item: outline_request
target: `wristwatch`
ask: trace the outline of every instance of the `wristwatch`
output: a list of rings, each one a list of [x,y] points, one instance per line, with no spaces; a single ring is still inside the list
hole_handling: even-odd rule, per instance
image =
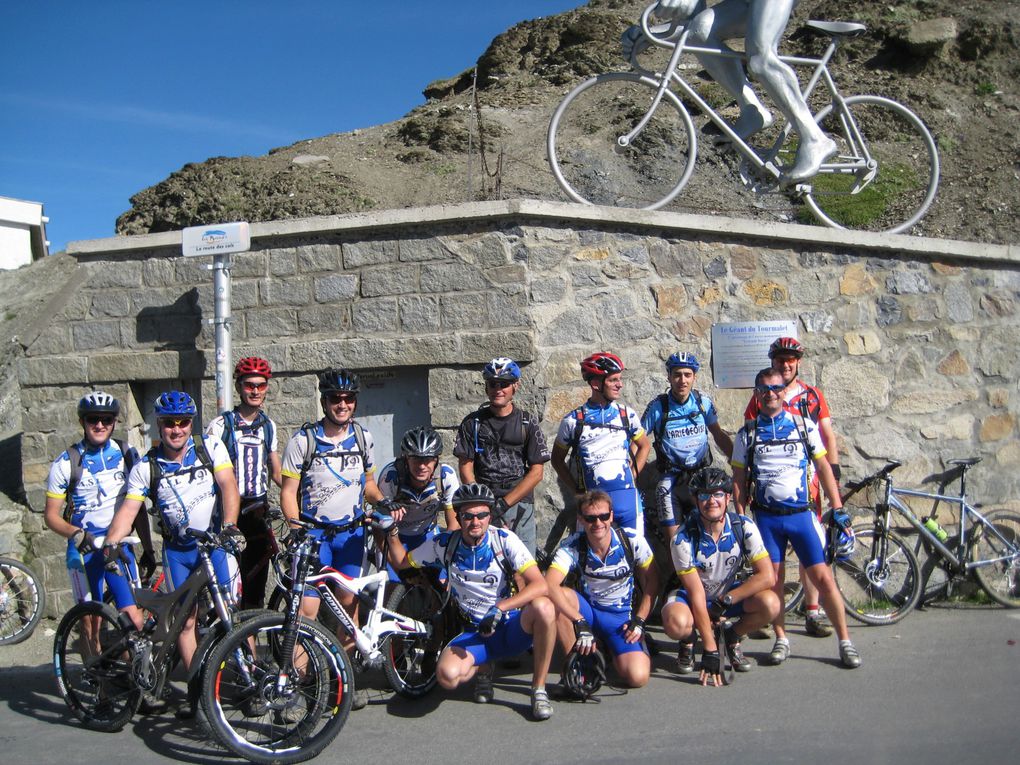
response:
[[[733,605],[733,600],[731,594],[727,593],[719,599],[720,603],[728,608]]]

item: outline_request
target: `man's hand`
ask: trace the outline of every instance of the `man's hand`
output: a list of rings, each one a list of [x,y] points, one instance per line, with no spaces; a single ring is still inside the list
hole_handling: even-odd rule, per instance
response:
[[[573,648],[578,654],[585,655],[592,653],[595,649],[595,638],[590,624],[583,617],[573,622],[573,626],[575,637],[575,643]]]
[[[703,686],[712,685],[720,688],[723,684],[721,674],[721,663],[719,650],[711,651],[705,650],[702,655],[702,667],[699,680]]]
[[[633,615],[623,626],[624,638],[626,643],[634,643],[639,641],[643,635],[645,630],[645,620]]]
[[[142,581],[147,581],[152,577],[155,572],[156,566],[156,559],[152,550],[144,550],[138,561],[140,577]]]
[[[478,625],[477,632],[483,637],[490,637],[495,633],[496,629],[505,617],[505,613],[495,606],[491,606]]]
[[[221,545],[232,549],[236,555],[240,555],[246,547],[247,543],[242,531],[235,525],[231,524],[226,526],[219,535],[219,541]]]
[[[128,560],[119,544],[106,544],[102,549],[105,569],[109,572],[123,576],[121,565],[127,566]]]
[[[491,508],[492,517],[493,521],[503,525],[509,522],[504,519],[510,507],[503,497],[501,497],[496,499]]]
[[[100,549],[96,544],[94,536],[89,532],[83,529],[77,529],[71,537],[73,543],[79,552],[84,555],[94,552]]]
[[[625,30],[621,37],[620,44],[623,57],[628,63],[635,57],[648,48],[649,44],[640,25],[632,25]]]
[[[845,530],[851,528],[852,524],[852,520],[848,514],[842,509],[833,509],[831,518],[833,525]]]

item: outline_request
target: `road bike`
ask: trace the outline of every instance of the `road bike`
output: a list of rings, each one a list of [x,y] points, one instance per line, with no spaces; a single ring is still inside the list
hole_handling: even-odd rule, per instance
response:
[[[982,514],[966,498],[966,473],[980,458],[950,460],[951,469],[942,476],[938,493],[895,487],[891,473],[902,464],[891,460],[881,469],[860,481],[851,483],[845,501],[867,488],[877,487],[879,499],[874,506],[872,527],[855,529],[856,541],[854,553],[834,566],[834,575],[850,617],[869,624],[889,624],[899,621],[915,607],[921,598],[925,576],[910,543],[891,527],[891,518],[893,511],[910,525],[928,554],[931,567],[939,566],[949,582],[972,575],[991,599],[1008,608],[1020,607],[1020,513],[1001,509]],[[959,506],[960,530],[955,535],[941,534],[936,515],[940,503]],[[907,503],[911,499],[931,500],[934,504],[927,518],[918,518]],[[960,495],[945,494],[945,487],[958,477],[960,481]]]
[[[196,688],[207,656],[214,645],[234,624],[233,601],[229,588],[217,583],[211,553],[222,544],[211,532],[189,529],[187,533],[198,544],[199,564],[176,590],[164,593],[145,587],[132,588],[136,603],[146,616],[144,627],[137,631],[129,618],[104,602],[88,601],[73,606],[61,620],[54,641],[54,669],[60,693],[73,714],[88,728],[103,731],[118,731],[129,721],[137,709],[144,693],[157,700],[162,697],[170,671],[178,660],[177,641],[188,618],[204,594],[212,604],[217,620],[202,634],[188,674],[189,689]]]
[[[319,540],[308,533],[313,527],[337,534],[363,524],[382,531],[393,519],[373,513],[340,526],[294,520],[290,548],[290,587],[284,613],[268,613],[239,624],[213,649],[201,692],[204,712],[217,739],[233,753],[259,763],[296,763],[315,757],[338,735],[348,717],[354,693],[353,665],[350,658],[335,636],[315,622],[299,617],[300,602],[309,589],[317,591],[322,603],[352,639],[361,666],[384,669],[394,688],[426,686],[434,676],[436,652],[429,625],[384,607],[388,571],[384,568],[370,575],[351,578],[327,566],[316,573],[311,571]],[[333,587],[353,595],[369,610],[363,628],[357,625],[334,594]]]
[[[45,592],[41,578],[29,567],[20,561],[7,557],[0,557],[0,645],[12,645],[24,641],[32,634],[43,614],[46,600]]]
[[[904,105],[884,97],[868,95],[842,96],[828,67],[842,41],[865,33],[866,27],[860,23],[807,21],[807,30],[830,38],[824,53],[818,58],[780,56],[793,68],[811,69],[802,93],[823,131],[836,142],[838,149],[812,179],[787,185],[786,173],[793,164],[798,142],[789,122],[761,134],[761,146],[751,145],[686,79],[680,63],[685,54],[746,60],[745,54],[729,50],[688,45],[687,21],[671,22],[665,30],[648,27],[654,4],[644,10],[640,22],[645,44],[673,50],[664,71],[646,70],[638,60],[639,44],[630,59],[635,71],[605,73],[584,81],[569,92],[553,114],[547,136],[548,157],[554,177],[570,199],[581,203],[657,210],[671,203],[681,192],[694,172],[698,135],[687,104],[694,106],[737,153],[740,181],[766,206],[766,195],[782,195],[793,200],[793,215],[807,222],[812,216],[826,226],[897,233],[907,231],[924,216],[935,196],[941,173],[936,143],[922,121]],[[788,219],[789,205],[781,203],[779,218]]]

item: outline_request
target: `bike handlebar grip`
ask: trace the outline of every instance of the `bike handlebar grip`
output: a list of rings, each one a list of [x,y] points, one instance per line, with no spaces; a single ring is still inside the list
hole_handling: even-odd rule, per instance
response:
[[[393,527],[395,520],[389,515],[373,511],[369,516],[371,528],[381,531],[386,531]]]
[[[675,43],[669,41],[671,37],[682,24],[675,19],[668,22],[665,28],[665,33],[661,37],[654,32],[650,25],[650,19],[654,10],[658,4],[657,0],[645,8],[640,19],[640,25],[642,32],[648,41],[656,45],[663,47],[675,47]],[[633,50],[635,51],[631,58],[633,64],[636,58],[637,46]]]

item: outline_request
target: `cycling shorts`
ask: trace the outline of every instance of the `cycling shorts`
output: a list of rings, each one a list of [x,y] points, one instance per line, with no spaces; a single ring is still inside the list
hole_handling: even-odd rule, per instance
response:
[[[583,595],[578,594],[578,607],[582,617],[591,625],[593,632],[612,656],[618,656],[626,653],[643,651],[643,641],[639,640],[632,643],[625,642],[623,627],[629,619],[629,612],[600,609],[591,605]]]
[[[644,513],[639,491],[635,488],[607,491],[611,500],[614,516],[614,520],[619,526],[632,531],[639,536],[644,537]]]
[[[813,509],[806,510],[788,515],[778,515],[756,510],[754,520],[761,534],[762,540],[773,564],[783,562],[788,541],[793,547],[802,566],[808,567],[825,562],[825,533]]]
[[[666,604],[673,603],[682,603],[690,609],[690,599],[687,591],[682,587],[668,593],[666,600]],[[731,605],[724,613],[724,616],[738,618],[744,615],[743,601]],[[708,599],[705,605],[709,608],[713,605],[714,599]],[[734,583],[729,586],[728,591],[732,590],[739,586],[739,583]]]
[[[198,547],[180,548],[165,544],[163,551],[163,560],[165,577],[169,588],[173,590],[181,586],[191,573],[201,565]],[[217,548],[210,553],[218,585],[229,586],[231,579],[231,573],[227,554],[223,549]]]
[[[519,655],[532,647],[533,637],[523,629],[521,611],[516,610],[509,613],[496,629],[492,636],[482,637],[473,627],[466,630],[452,640],[447,647],[460,647],[473,657],[475,666],[479,666],[486,663]]]
[[[364,570],[365,554],[365,527],[360,525],[352,529],[337,533],[332,533],[324,529],[315,529],[309,532],[310,536],[320,541],[318,552],[320,567],[330,567],[349,577],[361,577]],[[307,588],[305,596],[319,598],[319,592],[313,588]]]
[[[131,581],[138,582],[138,569],[131,546],[126,544],[121,545],[122,553],[127,560],[128,576],[124,576],[122,572],[114,573],[106,570],[103,552],[98,550],[83,555],[70,543],[67,554],[68,571],[73,595],[76,603],[90,601],[103,602],[107,590],[112,594],[117,608],[122,609],[135,605]]]

